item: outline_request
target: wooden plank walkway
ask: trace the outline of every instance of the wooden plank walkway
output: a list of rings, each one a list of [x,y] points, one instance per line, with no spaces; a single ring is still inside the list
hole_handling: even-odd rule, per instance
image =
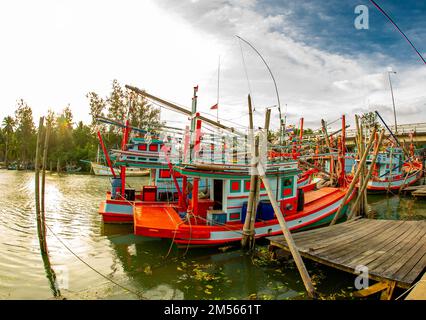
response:
[[[406,299],[407,300],[426,300],[426,272],[421,279],[407,296]]]
[[[360,265],[368,267],[369,278],[378,281],[389,281],[402,288],[409,288],[424,270],[426,266],[426,220],[416,221],[357,219],[327,227],[292,234],[300,254],[304,257],[334,268],[355,274],[355,268]],[[271,249],[279,248],[289,251],[284,237],[280,235],[266,238],[270,241]]]
[[[426,185],[417,185],[415,186],[411,186],[405,187],[402,191],[404,194],[411,193],[412,196],[417,197],[425,197],[426,195]]]

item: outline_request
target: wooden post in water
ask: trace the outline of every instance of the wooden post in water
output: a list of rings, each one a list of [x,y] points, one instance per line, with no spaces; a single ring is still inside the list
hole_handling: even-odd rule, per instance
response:
[[[382,129],[376,148],[374,152],[371,164],[367,174],[362,185],[361,184],[360,191],[361,191],[358,195],[355,201],[352,206],[350,213],[347,219],[352,219],[356,213],[356,209],[355,209],[359,202],[364,196],[368,183],[374,169],[374,165],[377,159],[377,158],[382,140],[384,136],[385,131]]]
[[[41,212],[40,207],[40,148],[42,137],[43,125],[44,121],[44,117],[40,117],[38,129],[36,146],[35,167],[35,204],[37,224],[37,229],[40,246],[42,253],[47,253],[45,241],[45,237],[44,228],[42,224]]]
[[[298,250],[279,207],[275,199],[264,170],[262,164],[259,163],[257,166],[259,176],[263,182],[269,198],[274,210],[274,212],[278,220],[285,239],[301,276],[309,297],[313,298],[317,296],[316,295],[311,279]]]
[[[254,237],[254,230],[251,227],[252,214],[255,218],[257,207],[255,203],[257,187],[257,178],[254,171],[256,170],[257,161],[256,154],[259,151],[257,150],[254,141],[254,136],[253,127],[254,129],[253,120],[253,115],[251,98],[248,94],[249,123],[249,140],[252,145],[251,160],[251,167],[250,188],[248,201],[246,215],[243,228],[243,234],[241,242],[242,247],[245,248],[249,246],[250,242]]]
[[[61,293],[58,286],[55,273],[51,266],[47,245],[46,236],[45,211],[45,203],[44,199],[45,193],[45,173],[47,158],[47,154],[50,131],[51,128],[49,123],[45,131],[45,134],[42,163],[42,174],[41,197],[40,196],[40,150],[42,143],[42,137],[44,118],[40,117],[37,137],[35,165],[35,203],[36,209],[37,229],[41,254],[46,274],[54,297],[61,297]],[[41,201],[41,208],[40,205],[40,199]]]
[[[338,218],[341,212],[344,207],[347,200],[351,194],[357,183],[357,181],[362,171],[362,167],[363,163],[365,163],[368,153],[371,147],[374,140],[376,129],[374,128],[367,145],[366,149],[365,149],[356,172],[342,201],[330,224],[330,225],[334,225]]]
[[[41,220],[42,222],[44,235],[46,234],[45,221],[45,178],[47,159],[47,155],[49,140],[51,128],[51,124],[49,123],[48,122],[45,132],[44,147],[43,151],[42,170],[42,174],[41,195]]]

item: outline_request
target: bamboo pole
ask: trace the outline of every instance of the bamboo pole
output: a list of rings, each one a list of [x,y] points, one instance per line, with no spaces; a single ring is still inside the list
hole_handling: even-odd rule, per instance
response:
[[[351,194],[357,183],[358,178],[360,175],[362,171],[362,165],[366,160],[369,151],[372,145],[374,138],[376,130],[375,128],[374,128],[369,140],[368,143],[367,147],[364,152],[360,161],[360,163],[348,189],[341,203],[330,224],[330,225],[334,225],[338,218],[347,200]]]
[[[364,192],[366,189],[370,178],[374,169],[374,165],[376,162],[380,147],[385,131],[383,128],[380,134],[376,149],[375,149],[371,164],[367,174],[362,185],[361,186],[361,192],[357,197],[352,207],[349,215],[348,216],[348,220],[352,218],[354,216],[355,212],[355,208],[364,194]]]
[[[257,160],[256,156],[252,156],[251,161],[251,166],[250,189],[247,207],[246,215],[243,227],[243,236],[241,242],[242,247],[247,247],[250,241],[250,239],[254,237],[254,229],[251,229],[251,223],[253,211],[254,211],[254,217],[256,214],[256,207],[254,207],[255,203],[256,193],[257,188],[256,184],[257,180],[254,171],[256,170]],[[250,95],[248,95],[249,122],[249,139],[252,145],[252,155],[256,155],[256,147],[254,141],[253,126],[253,117],[252,104]]]
[[[45,242],[44,228],[42,225],[42,221],[40,211],[40,170],[39,165],[40,167],[40,146],[42,138],[43,125],[44,121],[44,117],[40,117],[39,121],[39,125],[38,129],[36,146],[35,167],[35,204],[37,224],[37,229],[40,246],[42,253],[47,253]]]
[[[48,136],[50,131],[50,125],[46,130],[46,135],[43,154],[42,165],[42,175],[41,196],[40,200],[40,149],[42,142],[42,137],[44,118],[40,117],[37,137],[35,165],[35,201],[36,209],[37,229],[41,253],[47,277],[54,296],[60,296],[60,292],[57,286],[56,280],[56,276],[53,270],[52,270],[48,253],[46,238],[46,231],[44,214],[45,210],[44,194],[45,190],[45,173],[47,153]]]
[[[360,145],[360,149],[359,157],[360,159],[363,154],[365,149],[365,145],[363,127],[363,123],[361,118],[360,124],[359,137]],[[361,195],[362,197],[360,204],[360,208],[359,213],[364,213],[366,208],[365,198],[360,189],[358,189],[358,195]],[[361,172],[359,180],[359,185],[362,185],[364,181],[364,176],[365,172],[364,163],[359,162],[359,164],[361,168]]]
[[[332,148],[331,144],[330,139],[327,132],[326,121],[325,123],[324,119],[321,119],[321,123],[327,147],[328,147],[330,153],[332,153]],[[334,182],[334,157],[331,155],[329,159],[330,159],[330,182],[332,186]]]
[[[45,133],[44,148],[43,152],[42,169],[42,173],[41,194],[41,217],[43,228],[44,235],[46,234],[45,221],[45,177],[47,161],[47,155],[49,140],[51,128],[51,124],[49,123],[48,122]]]
[[[285,239],[301,276],[305,287],[309,296],[312,298],[316,297],[315,289],[314,288],[309,274],[297,248],[283,216],[279,207],[275,199],[264,170],[262,165],[258,163],[257,167],[259,175],[264,185],[274,210],[274,212],[278,220]]]

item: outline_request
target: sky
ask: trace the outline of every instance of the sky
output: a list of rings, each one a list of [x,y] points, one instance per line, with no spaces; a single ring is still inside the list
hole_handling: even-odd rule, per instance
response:
[[[105,97],[110,91],[112,80],[117,79],[120,83],[133,85],[162,98],[190,108],[193,86],[198,85],[199,111],[215,119],[217,113],[209,109],[219,98],[219,117],[223,123],[239,128],[248,126],[247,95],[251,94],[255,109],[255,124],[262,126],[266,107],[273,107],[271,125],[275,130],[279,123],[277,95],[270,74],[260,58],[248,45],[237,39],[236,34],[248,41],[260,52],[270,68],[276,81],[282,112],[288,124],[297,123],[300,117],[304,117],[306,127],[319,128],[321,118],[333,124],[344,113],[350,125],[356,113],[378,110],[386,121],[393,123],[393,113],[388,74],[389,68],[397,72],[391,74],[398,124],[426,122],[426,67],[410,46],[378,10],[367,0],[331,0],[327,1],[287,0],[151,0],[70,0],[14,0],[0,3],[0,118],[13,113],[18,99],[22,98],[33,108],[35,120],[50,108],[59,113],[69,103],[74,114],[74,121],[90,122],[87,92],[94,91]],[[426,57],[426,1],[376,0],[400,26],[422,54]],[[357,5],[367,5],[369,29],[356,29],[354,23],[357,15],[354,10]],[[171,125],[182,126],[188,124],[185,117],[163,109],[160,117]],[[218,73],[219,59],[220,65],[218,97]]]

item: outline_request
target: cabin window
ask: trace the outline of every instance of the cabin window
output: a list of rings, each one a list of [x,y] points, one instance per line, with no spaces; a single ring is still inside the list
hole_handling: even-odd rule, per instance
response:
[[[139,150],[146,151],[147,149],[147,145],[145,144],[140,144],[138,147]]]
[[[244,183],[244,192],[249,192],[250,190],[250,180],[245,180]]]
[[[231,213],[230,215],[230,219],[233,220],[239,220],[240,218],[240,213]]]
[[[293,178],[282,178],[281,182],[282,196],[283,197],[288,197],[293,196]]]
[[[166,169],[160,169],[159,174],[160,178],[170,178],[171,176],[170,170]]]
[[[244,192],[249,192],[250,190],[250,180],[245,180],[244,183]],[[260,190],[265,190],[265,187],[263,181],[261,181]]]
[[[241,181],[239,180],[230,180],[230,192],[233,193],[239,193],[241,190]]]
[[[158,151],[158,145],[156,144],[151,144],[149,147],[149,151]]]
[[[128,159],[134,160],[136,158],[133,156],[128,156]]]

